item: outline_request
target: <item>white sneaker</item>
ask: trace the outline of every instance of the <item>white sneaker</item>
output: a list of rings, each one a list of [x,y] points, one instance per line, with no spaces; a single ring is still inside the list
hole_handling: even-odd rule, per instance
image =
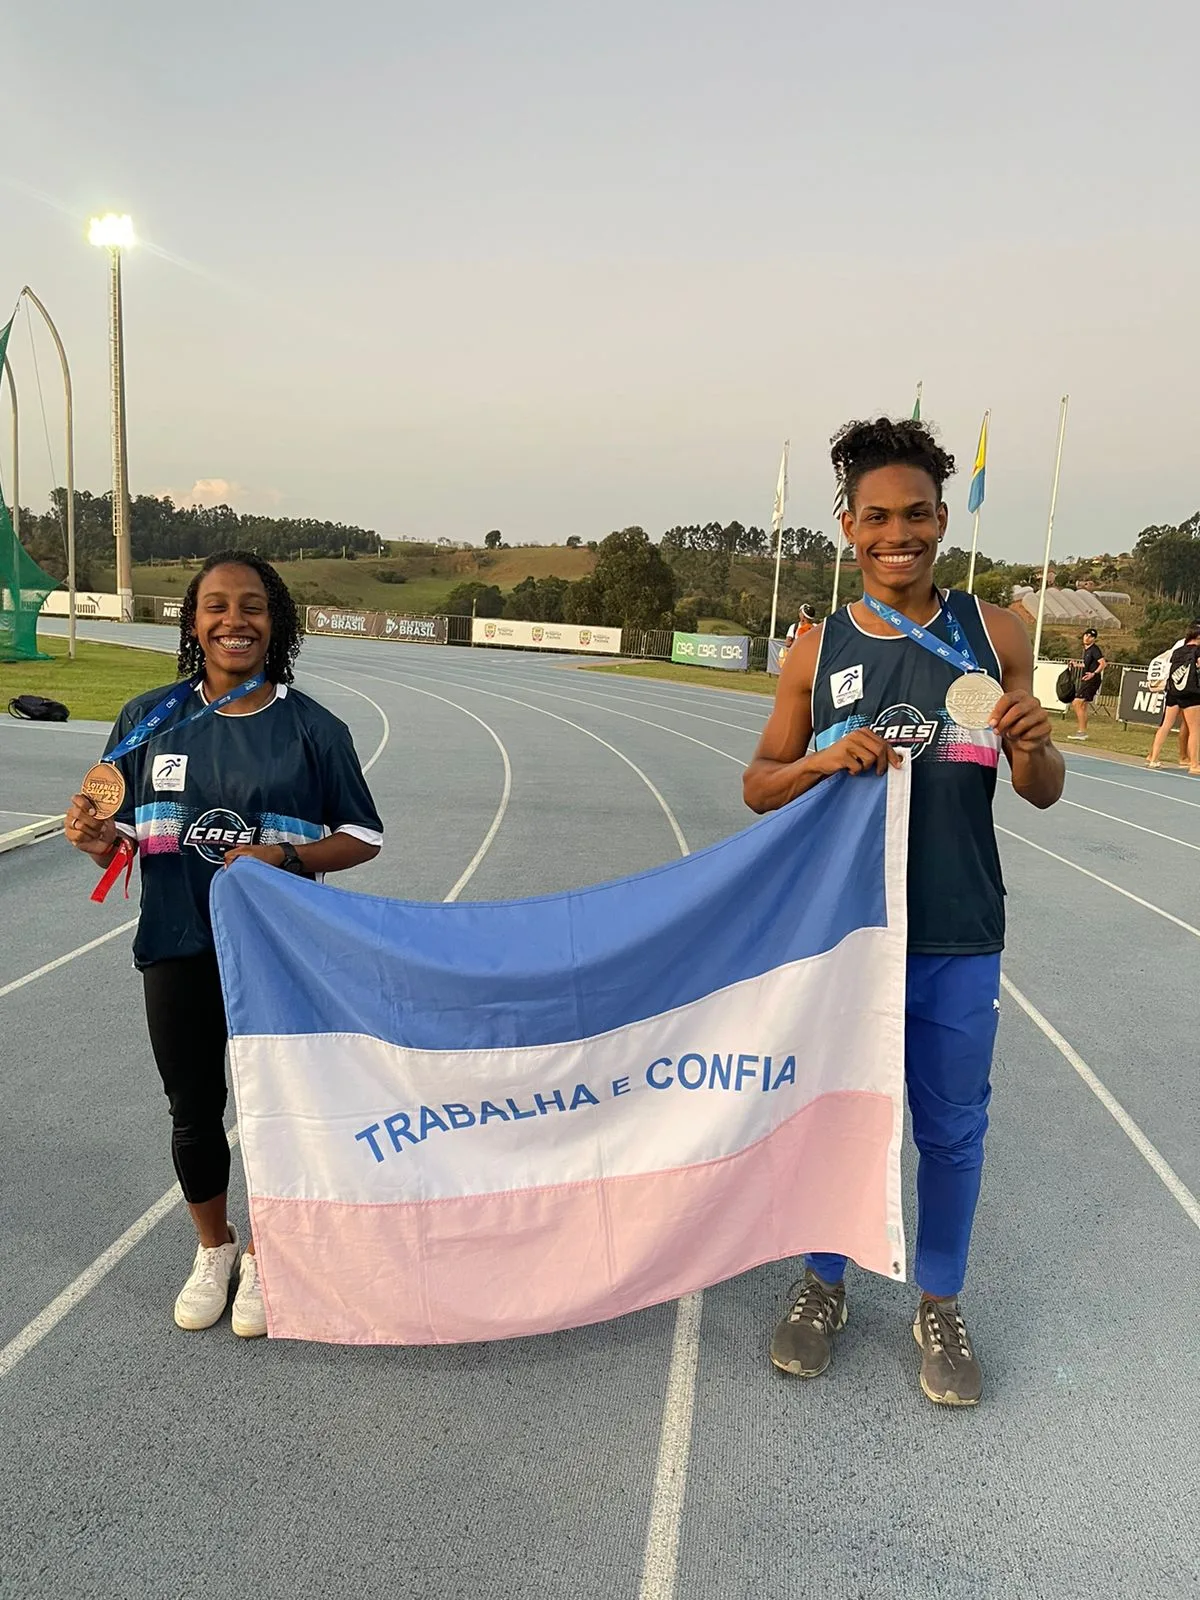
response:
[[[1083,733],[1076,733],[1068,735],[1068,739],[1073,742],[1087,742],[1088,738],[1088,735]]]
[[[244,1338],[263,1337],[267,1332],[267,1321],[255,1253],[245,1253],[241,1259],[240,1278],[232,1313],[232,1329],[235,1334]]]
[[[190,1330],[210,1328],[222,1316],[228,1300],[230,1280],[237,1265],[239,1246],[236,1230],[230,1225],[231,1240],[226,1244],[209,1248],[198,1246],[191,1273],[175,1301],[174,1320],[179,1327]]]

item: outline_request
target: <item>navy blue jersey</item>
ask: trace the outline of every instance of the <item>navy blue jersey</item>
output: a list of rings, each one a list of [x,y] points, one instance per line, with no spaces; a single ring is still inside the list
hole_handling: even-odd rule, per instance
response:
[[[213,948],[208,900],[212,876],[223,864],[226,851],[238,844],[309,843],[341,830],[374,844],[382,843],[382,826],[346,725],[309,696],[280,684],[271,703],[252,713],[237,715],[212,713],[173,733],[171,727],[200,709],[199,689],[184,699],[151,741],[118,760],[126,782],[125,802],[114,820],[119,830],[137,842],[141,873],[141,912],[134,943],[134,961],[139,968],[162,960],[198,954]],[[106,747],[110,750],[169,694],[166,686],[137,697],[123,708]]]
[[[962,729],[950,719],[944,705],[946,692],[959,671],[902,635],[879,636],[864,631],[845,605],[825,620],[811,697],[815,749],[824,749],[858,727],[871,727],[892,745],[906,748],[913,758],[908,867],[908,949],[915,954],[984,954],[1004,948],[1004,889],[992,815],[1001,740],[994,732]],[[1001,667],[975,598],[953,591],[946,598],[981,667],[1000,681]],[[943,611],[927,629],[945,643],[950,643]]]

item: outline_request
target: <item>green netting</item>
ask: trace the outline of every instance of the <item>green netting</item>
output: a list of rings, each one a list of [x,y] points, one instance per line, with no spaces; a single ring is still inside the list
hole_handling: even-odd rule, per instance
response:
[[[47,595],[58,586],[58,581],[44,571],[24,549],[15,535],[9,513],[0,488],[0,661],[49,659],[37,646],[37,620],[40,609]]]
[[[57,581],[42,569],[25,550],[17,539],[0,484],[0,662],[49,658],[38,650],[36,634],[38,613],[48,594],[59,586]],[[12,323],[11,319],[0,331],[0,384],[4,376],[4,358]]]

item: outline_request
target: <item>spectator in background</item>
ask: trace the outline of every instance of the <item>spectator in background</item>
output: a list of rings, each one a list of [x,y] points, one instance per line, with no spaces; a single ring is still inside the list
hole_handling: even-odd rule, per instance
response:
[[[1079,669],[1079,680],[1073,707],[1077,718],[1078,732],[1069,736],[1070,740],[1081,742],[1087,739],[1089,708],[1100,689],[1103,673],[1107,663],[1097,643],[1097,630],[1089,629],[1082,634],[1083,654],[1081,660],[1069,662],[1070,666]]]
[[[1165,695],[1163,717],[1146,764],[1152,768],[1160,768],[1163,764],[1160,757],[1162,747],[1167,737],[1178,721],[1179,731],[1178,760],[1181,766],[1189,766],[1190,743],[1188,726],[1179,705],[1166,700]],[[1171,657],[1187,643],[1187,634],[1150,662],[1147,672],[1147,683],[1151,689],[1165,691],[1168,685]],[[1194,619],[1187,631],[1200,630],[1200,619]]]
[[[1164,719],[1157,732],[1148,762],[1149,767],[1161,767],[1159,756],[1162,746],[1176,717],[1181,720],[1181,745],[1180,760],[1184,759],[1185,740],[1190,756],[1187,772],[1192,776],[1200,776],[1200,764],[1196,761],[1200,753],[1200,619],[1189,625],[1183,641],[1171,654],[1166,685]]]
[[[789,648],[800,638],[814,627],[816,620],[814,610],[807,604],[802,604],[799,609],[797,620],[788,629],[786,637],[786,643]]]

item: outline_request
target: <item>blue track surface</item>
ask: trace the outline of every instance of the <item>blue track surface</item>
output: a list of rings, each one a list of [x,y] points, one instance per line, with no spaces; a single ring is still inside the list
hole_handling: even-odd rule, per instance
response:
[[[782,1262],[671,1306],[577,1333],[459,1350],[343,1349],[235,1339],[226,1321],[202,1335],[175,1329],[170,1306],[193,1253],[186,1213],[172,1199],[166,1116],[129,960],[129,904],[88,902],[92,871],[59,838],[0,855],[5,937],[0,943],[0,1178],[5,1216],[0,1236],[0,1595],[285,1600],[329,1595],[651,1600],[818,1595],[838,1599],[1198,1596],[1196,1506],[1200,1501],[1200,1208],[1200,1090],[1194,1018],[1200,987],[1200,783],[1073,754],[1065,805],[1039,815],[1002,787],[997,803],[1011,920],[1006,976],[1066,1050],[1008,993],[1001,1029],[987,1170],[965,1306],[986,1371],[985,1401],[975,1413],[942,1413],[919,1395],[909,1288],[857,1275],[850,1284],[850,1320],[827,1376],[808,1384],[775,1375],[765,1345],[793,1266]],[[309,639],[299,682],[349,721],[389,831],[384,853],[352,879],[364,891],[441,899],[470,871],[464,899],[541,893],[638,870],[743,827],[739,777],[768,707],[730,692],[592,675],[536,656]],[[96,750],[87,730],[0,726],[0,812],[58,812]],[[170,643],[160,629],[95,630],[124,640]],[[232,1212],[245,1220],[239,1177]]]

